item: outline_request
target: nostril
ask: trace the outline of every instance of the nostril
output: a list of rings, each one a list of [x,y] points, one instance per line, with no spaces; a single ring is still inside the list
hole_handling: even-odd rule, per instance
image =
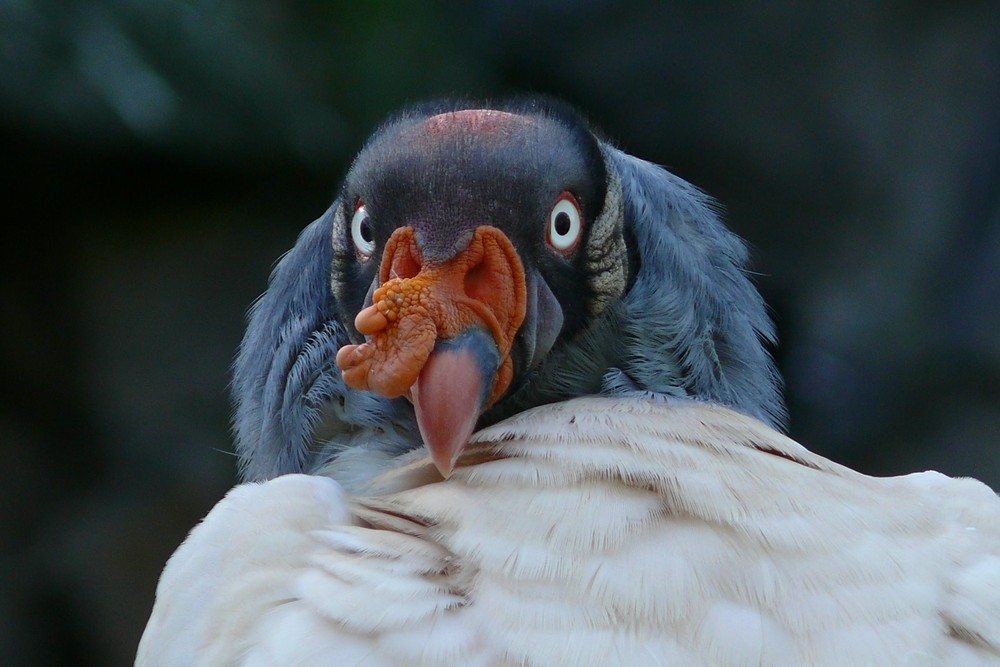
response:
[[[485,301],[489,299],[490,294],[494,292],[497,287],[494,285],[495,277],[489,269],[488,261],[481,261],[466,272],[464,280],[464,290],[467,296],[480,301]]]
[[[394,278],[409,279],[418,275],[423,264],[421,253],[417,244],[413,227],[399,227],[390,237],[383,252],[379,273],[379,281],[383,284]]]
[[[407,279],[412,278],[419,274],[422,265],[418,258],[414,256],[411,246],[407,244],[399,248],[392,260],[390,274],[389,278],[394,278]]]

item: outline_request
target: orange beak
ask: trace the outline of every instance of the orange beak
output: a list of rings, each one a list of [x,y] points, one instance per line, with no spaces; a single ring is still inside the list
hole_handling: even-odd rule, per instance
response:
[[[397,228],[387,243],[380,267],[380,287],[373,293],[373,304],[358,313],[354,326],[369,339],[364,344],[343,346],[336,356],[347,386],[392,398],[405,395],[413,401],[419,428],[435,465],[447,478],[483,411],[493,405],[509,387],[513,377],[512,342],[525,317],[527,300],[524,269],[513,245],[504,233],[494,227],[480,226],[465,249],[445,262],[424,262],[412,227]]]

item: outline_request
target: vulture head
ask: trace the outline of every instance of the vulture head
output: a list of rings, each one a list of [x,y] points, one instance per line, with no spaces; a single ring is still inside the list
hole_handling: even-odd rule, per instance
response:
[[[587,394],[637,394],[718,402],[780,427],[784,418],[779,377],[767,350],[775,336],[762,299],[746,275],[747,251],[742,241],[723,226],[711,201],[696,188],[659,167],[626,154],[603,141],[574,113],[549,101],[529,100],[493,106],[448,102],[417,107],[401,113],[379,129],[357,155],[330,209],[303,231],[295,246],[275,267],[266,293],[253,307],[234,369],[235,432],[244,477],[254,481],[292,472],[326,473],[353,489],[425,446],[445,477],[471,432],[529,408]]]

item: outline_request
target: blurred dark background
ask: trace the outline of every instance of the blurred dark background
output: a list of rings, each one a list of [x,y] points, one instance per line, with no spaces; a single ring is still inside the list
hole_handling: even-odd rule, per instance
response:
[[[787,380],[792,435],[815,450],[872,474],[897,474],[932,468],[1000,485],[1000,11],[997,2],[798,2],[748,3],[481,0],[469,2],[270,3],[0,0],[0,135],[4,212],[0,334],[0,499],[0,662],[5,665],[129,665],[164,562],[188,530],[235,481],[229,429],[228,368],[242,332],[245,309],[264,288],[272,263],[327,206],[347,163],[376,123],[403,104],[445,94],[552,93],[578,106],[624,150],[667,166],[720,199],[732,227],[752,243],[759,285],[773,308],[783,342],[776,352]]]

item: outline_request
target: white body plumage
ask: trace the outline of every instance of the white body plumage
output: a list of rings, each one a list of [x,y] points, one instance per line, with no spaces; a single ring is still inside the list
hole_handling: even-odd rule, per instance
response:
[[[476,434],[446,482],[425,458],[380,476],[367,497],[348,497],[332,479],[296,474],[235,488],[199,525],[167,565],[136,663],[144,667],[183,665],[1000,665],[1000,499],[982,483],[930,473],[874,479],[830,462],[749,417],[709,404],[590,397],[529,410]]]

